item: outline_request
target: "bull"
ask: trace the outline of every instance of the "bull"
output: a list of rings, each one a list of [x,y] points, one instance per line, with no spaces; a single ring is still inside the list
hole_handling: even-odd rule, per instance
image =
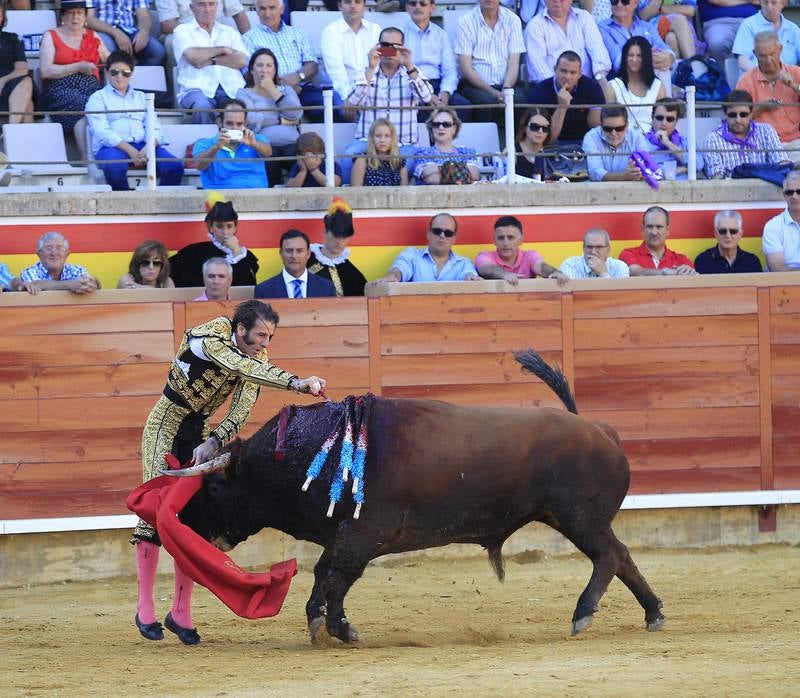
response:
[[[593,571],[573,613],[571,629],[573,636],[589,626],[600,600],[615,575],[629,588],[644,610],[647,630],[657,630],[663,625],[662,604],[636,566],[626,546],[618,540],[610,526],[629,488],[629,465],[613,428],[578,417],[573,395],[563,372],[546,364],[536,352],[529,350],[514,355],[523,368],[539,377],[557,394],[568,411],[551,408],[509,408],[469,407],[428,400],[375,398],[368,425],[369,445],[363,473],[367,499],[357,520],[349,502],[329,511],[328,487],[315,482],[304,492],[308,465],[341,416],[342,404],[329,402],[294,408],[289,433],[295,436],[277,456],[280,416],[273,417],[248,440],[236,440],[212,461],[168,474],[205,475],[203,485],[180,514],[181,521],[225,551],[268,526],[324,547],[314,570],[314,584],[305,609],[313,643],[323,642],[326,633],[349,644],[358,641],[358,632],[345,616],[344,599],[349,589],[363,573],[368,562],[380,556],[458,543],[483,545],[499,581],[504,581],[503,542],[514,532],[534,520],[558,530],[592,561]]]

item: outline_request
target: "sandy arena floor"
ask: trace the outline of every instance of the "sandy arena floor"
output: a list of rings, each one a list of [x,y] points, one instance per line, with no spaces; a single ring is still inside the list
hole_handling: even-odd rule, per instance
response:
[[[133,626],[135,579],[0,590],[0,695],[118,696],[171,695],[233,696],[290,695],[325,696],[535,695],[540,696],[791,696],[800,695],[800,549],[785,546],[692,551],[634,551],[634,559],[664,603],[667,625],[660,633],[645,632],[641,607],[619,581],[613,581],[591,628],[576,639],[568,636],[573,607],[589,576],[589,562],[578,556],[550,558],[534,553],[507,559],[507,583],[498,584],[483,556],[455,561],[408,558],[370,566],[351,592],[346,610],[364,640],[356,647],[311,648],[303,612],[312,577],[307,569],[298,574],[283,611],[277,618],[255,622],[238,619],[203,588],[195,592],[195,619],[204,641],[197,647],[184,648],[170,632],[163,642],[145,642]],[[159,613],[166,614],[172,590],[170,577],[159,578]]]

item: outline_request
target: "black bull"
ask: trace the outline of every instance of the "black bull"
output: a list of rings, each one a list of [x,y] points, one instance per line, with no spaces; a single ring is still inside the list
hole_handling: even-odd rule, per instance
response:
[[[593,561],[593,573],[577,603],[572,622],[573,635],[588,626],[604,592],[615,575],[630,589],[645,611],[646,628],[656,631],[664,622],[661,603],[635,565],[626,547],[615,536],[610,525],[629,488],[629,466],[614,429],[579,417],[566,379],[531,350],[517,354],[517,361],[550,385],[570,411],[547,408],[520,409],[458,406],[436,401],[375,398],[369,424],[369,448],[364,472],[365,502],[358,520],[353,519],[353,505],[349,497],[338,504],[331,518],[327,517],[331,476],[322,474],[305,493],[301,490],[309,463],[340,417],[342,405],[330,402],[295,408],[285,455],[278,463],[274,457],[279,419],[273,418],[249,439],[234,443],[223,457],[211,462],[226,469],[205,475],[203,486],[179,517],[199,534],[227,549],[269,526],[325,548],[314,570],[315,581],[306,609],[312,640],[321,640],[326,632],[349,643],[359,636],[344,614],[344,597],[370,560],[383,555],[458,543],[472,543],[484,546],[500,580],[504,577],[501,546],[512,533],[532,521],[542,522],[560,532]]]

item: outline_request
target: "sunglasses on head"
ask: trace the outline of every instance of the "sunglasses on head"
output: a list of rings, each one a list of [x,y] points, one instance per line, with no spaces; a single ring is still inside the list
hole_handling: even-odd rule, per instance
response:
[[[429,229],[431,233],[437,236],[443,236],[448,238],[452,238],[456,235],[456,231],[454,230],[437,227],[433,227]]]
[[[782,191],[785,196],[800,195],[800,189],[786,189]]]
[[[631,0],[610,0],[610,3],[612,6],[620,4],[627,6],[631,3]]]
[[[454,125],[453,122],[441,121],[432,121],[431,124],[432,128],[450,128]]]
[[[618,126],[610,126],[602,125],[602,129],[605,133],[609,133],[613,132],[618,133],[623,133],[626,129],[628,125]]]
[[[550,130],[550,126],[546,124],[539,124],[534,122],[530,122],[527,127],[530,131],[537,132],[541,132],[545,133]]]
[[[159,267],[163,266],[163,262],[160,260],[143,260],[139,262],[139,266],[146,266]]]
[[[676,117],[671,115],[656,115],[652,118],[657,121],[665,121],[668,123],[672,123],[676,121]]]
[[[743,119],[749,117],[751,113],[750,111],[738,112],[732,111],[728,111],[730,112],[726,112],[726,118],[734,118],[738,117]]]
[[[729,228],[717,228],[717,233],[721,236],[733,236],[737,235],[740,231],[739,229]]]
[[[132,74],[132,70],[116,69],[110,69],[109,72],[110,75],[115,77],[121,75],[127,78],[131,77]]]

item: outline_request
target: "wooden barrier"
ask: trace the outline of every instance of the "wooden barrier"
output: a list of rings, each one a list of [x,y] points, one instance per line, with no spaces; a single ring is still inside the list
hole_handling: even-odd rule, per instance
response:
[[[521,372],[510,352],[530,346],[563,365],[583,414],[618,428],[633,471],[631,493],[712,492],[800,488],[800,281],[795,274],[773,274],[723,278],[573,282],[562,289],[547,281],[523,282],[516,290],[500,282],[386,286],[373,297],[274,302],[282,320],[270,356],[278,365],[302,375],[314,372],[329,378],[332,399],[369,390],[385,396],[437,398],[464,404],[561,407],[556,397],[534,377]],[[151,292],[127,292],[123,304],[112,291],[86,299],[56,292],[37,297],[4,294],[0,312],[6,332],[0,339],[0,509],[5,520],[125,514],[124,495],[140,482],[140,436],[142,424],[163,387],[168,363],[185,328],[230,311],[231,304],[157,300]],[[312,399],[264,389],[244,435],[248,435],[287,402],[308,402]]]

